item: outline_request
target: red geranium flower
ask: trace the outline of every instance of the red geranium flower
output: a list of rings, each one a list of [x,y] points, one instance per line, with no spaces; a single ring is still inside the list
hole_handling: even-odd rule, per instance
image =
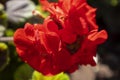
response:
[[[19,29],[15,32],[14,37],[14,42],[16,46],[17,51],[19,55],[22,59],[23,60],[30,65],[35,69],[46,75],[49,74],[56,74],[64,71],[65,72],[71,72],[75,71],[78,67],[78,65],[85,65],[90,64],[94,66],[96,64],[93,58],[96,54],[97,46],[102,43],[107,39],[107,34],[105,30],[98,31],[98,27],[95,21],[95,11],[97,10],[91,7],[87,4],[86,0],[61,0],[57,3],[50,3],[46,0],[40,0],[44,8],[44,9],[48,10],[51,14],[50,16],[45,19],[43,24],[36,24],[32,25],[27,23],[24,28]]]

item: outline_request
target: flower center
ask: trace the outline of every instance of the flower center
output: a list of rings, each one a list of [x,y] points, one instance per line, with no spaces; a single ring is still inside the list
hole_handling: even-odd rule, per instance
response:
[[[67,46],[66,46],[69,51],[71,54],[72,55],[76,53],[80,48],[84,38],[83,36],[78,36],[75,42],[71,44],[67,44]]]

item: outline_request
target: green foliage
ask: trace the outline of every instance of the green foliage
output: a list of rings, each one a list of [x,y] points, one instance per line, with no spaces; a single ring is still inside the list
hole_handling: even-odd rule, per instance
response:
[[[4,12],[4,7],[1,3],[0,6],[0,36],[3,36],[5,29],[6,31],[7,23],[7,15],[5,11]]]
[[[22,64],[24,65],[19,66],[16,71],[14,76],[14,80],[30,80],[31,76],[32,76],[33,70],[29,65],[25,64]]]
[[[8,29],[5,31],[5,35],[8,36],[13,36],[14,32],[14,30],[12,29]]]
[[[119,4],[119,0],[105,0],[106,4],[110,5],[114,7],[118,5]]]
[[[7,25],[7,15],[4,9],[4,7],[1,3],[0,6],[0,25],[2,25],[6,27]]]
[[[112,6],[117,6],[118,4],[118,0],[111,0],[110,2]]]
[[[7,65],[9,61],[8,48],[8,46],[4,43],[0,42],[0,71],[2,71]]]
[[[0,43],[0,51],[4,51],[8,49],[8,47],[5,43],[1,42]]]
[[[0,80],[14,80],[13,76],[14,77],[14,74],[17,68],[23,63],[19,60],[18,55],[16,54],[15,46],[14,46],[13,42],[8,42],[6,45],[8,46],[7,52],[9,52],[9,54],[7,54],[8,55],[8,61],[7,61],[7,65],[4,67],[4,69],[2,69],[2,71],[0,71]],[[6,60],[5,57],[3,55],[0,57],[0,61],[3,62],[3,58],[4,58],[4,60]],[[3,52],[0,52],[1,53],[3,54]],[[5,53],[5,50],[4,53]],[[8,50],[10,50],[8,51]],[[5,54],[4,54],[5,55]],[[2,60],[1,60],[2,59]]]
[[[5,26],[1,25],[0,26],[0,36],[3,36],[4,34],[5,29],[6,30]]]
[[[45,76],[42,74],[36,71],[34,71],[32,78],[32,80],[70,80],[68,75],[64,73],[63,72],[53,76]]]
[[[89,4],[90,3],[94,5],[95,4],[100,5],[102,1],[102,4],[109,5],[113,7],[117,6],[118,5],[119,5],[120,0],[101,0],[103,1],[97,0],[87,0]],[[102,6],[103,5],[99,6],[102,7]],[[108,11],[107,9],[106,11]]]

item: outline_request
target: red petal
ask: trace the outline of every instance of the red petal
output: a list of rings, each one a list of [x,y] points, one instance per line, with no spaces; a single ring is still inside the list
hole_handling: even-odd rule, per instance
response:
[[[70,44],[76,41],[76,39],[77,35],[70,32],[66,30],[64,30],[60,32],[61,37],[63,41],[64,42]]]
[[[60,70],[65,71],[70,68],[71,64],[70,60],[71,58],[71,56],[69,52],[64,49],[63,49],[57,54],[56,55],[54,59],[55,62],[60,69]]]
[[[71,0],[59,0],[59,2],[63,4],[62,5],[61,7],[65,13],[68,13],[71,7]]]
[[[26,23],[25,26],[25,28],[24,28],[26,36],[31,40],[34,41],[34,37],[35,35],[34,30],[34,26],[28,23]]]
[[[39,0],[40,4],[42,4],[43,8],[45,9],[50,7],[48,0]]]
[[[47,21],[46,19],[44,25],[45,23],[49,31],[58,33],[58,26],[56,25],[54,21],[48,19]]]
[[[100,44],[104,42],[106,41],[104,40],[106,40],[108,36],[107,37],[107,32],[104,30],[99,31],[101,32],[94,32],[88,35],[88,39],[91,41],[96,44]]]
[[[14,34],[14,42],[16,46],[17,47],[22,49],[26,49],[27,47],[31,46],[33,42],[28,39],[24,31],[24,29],[20,29],[16,30],[16,32]]]
[[[54,52],[58,52],[61,48],[61,42],[59,37],[56,33],[52,32],[51,32],[47,34],[46,35],[46,42],[48,43],[46,43],[50,49],[50,50]]]

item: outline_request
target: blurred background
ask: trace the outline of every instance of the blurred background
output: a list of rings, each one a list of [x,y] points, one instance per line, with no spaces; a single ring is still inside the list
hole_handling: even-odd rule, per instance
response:
[[[43,75],[35,71],[29,66],[20,60],[16,52],[15,47],[13,43],[13,39],[12,37],[14,33],[15,30],[20,27],[23,27],[26,22],[35,23],[42,23],[43,20],[37,16],[33,16],[32,13],[33,10],[38,10],[42,12],[43,16],[47,16],[49,13],[42,11],[42,10],[38,2],[38,0],[0,0],[0,80],[42,80],[44,79],[39,77],[44,77]],[[109,36],[107,40],[104,44],[100,45],[99,46],[97,51],[98,57],[98,65],[94,68],[91,69],[95,69],[94,72],[88,69],[88,68],[84,70],[87,70],[87,72],[83,71],[83,72],[78,70],[76,73],[70,74],[60,74],[58,78],[63,77],[59,80],[69,80],[68,77],[71,77],[71,80],[85,80],[90,80],[89,76],[87,79],[84,78],[89,75],[95,77],[90,79],[92,80],[120,80],[120,0],[88,0],[89,5],[93,6],[93,7],[97,8],[96,17],[97,23],[99,26],[99,30],[103,29],[107,30]],[[80,74],[81,72],[83,73],[85,72],[85,76],[84,74]],[[56,0],[48,0],[51,1],[58,1]],[[52,78],[48,80],[52,80],[54,78]],[[80,67],[82,69],[84,69],[85,68]],[[47,80],[47,78],[43,78],[45,79]]]

